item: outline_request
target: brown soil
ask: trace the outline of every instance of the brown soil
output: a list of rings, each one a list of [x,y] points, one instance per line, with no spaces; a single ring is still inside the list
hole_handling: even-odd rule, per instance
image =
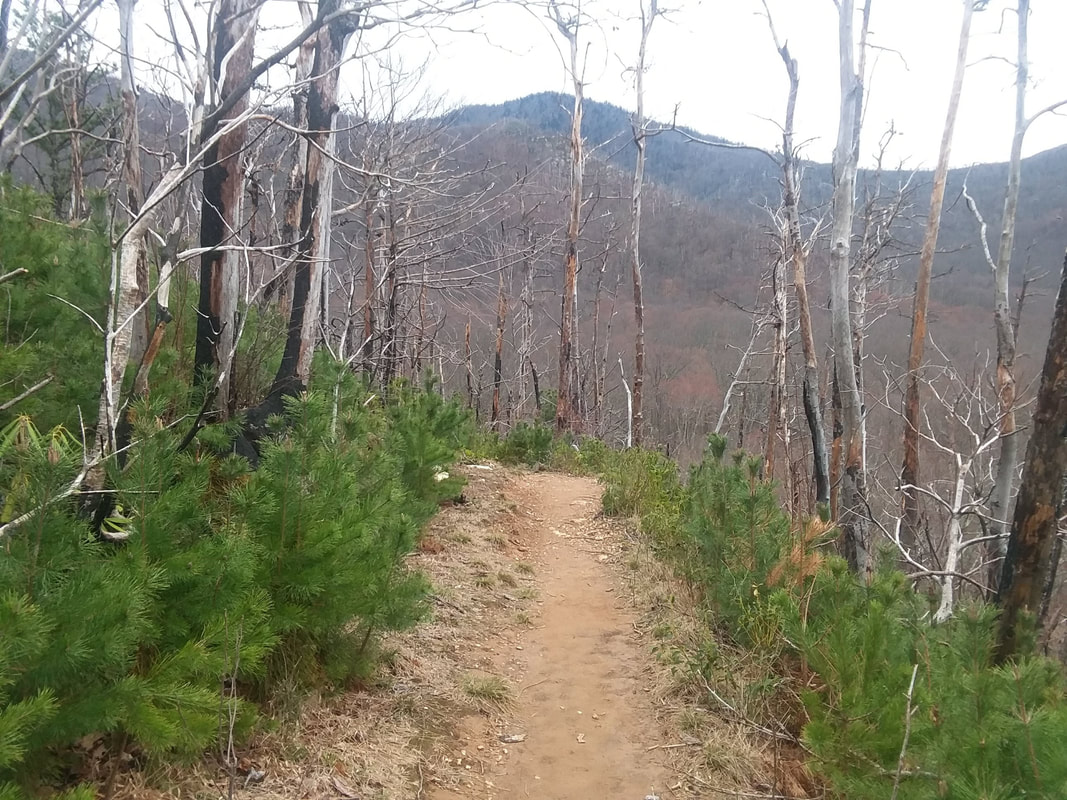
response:
[[[535,797],[544,800],[576,800],[580,798],[642,798],[653,794],[669,798],[667,774],[655,749],[662,744],[659,725],[649,697],[649,655],[620,581],[611,568],[604,535],[591,522],[599,510],[600,487],[591,479],[545,473],[526,477],[512,487],[513,497],[530,516],[515,536],[531,549],[541,577],[541,595],[531,629],[500,631],[494,666],[515,684],[514,700],[500,717],[469,716],[461,721],[457,734],[478,772],[465,786],[436,789],[428,794],[433,799]],[[520,743],[502,744],[500,738],[525,737]]]

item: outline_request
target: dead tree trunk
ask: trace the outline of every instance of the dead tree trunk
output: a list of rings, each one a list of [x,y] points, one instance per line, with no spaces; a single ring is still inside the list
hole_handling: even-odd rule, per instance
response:
[[[905,400],[904,455],[901,475],[902,505],[901,545],[909,550],[914,549],[919,541],[920,519],[920,497],[918,488],[920,479],[920,373],[923,362],[927,322],[927,315],[932,268],[938,237],[954,130],[962,91],[974,6],[973,0],[963,0],[963,12],[956,65],[931,196],[930,210],[922,245],[914,298]]]
[[[646,156],[647,123],[644,110],[644,75],[646,68],[647,42],[658,11],[658,0],[650,0],[650,5],[646,13],[644,2],[640,3],[642,27],[635,76],[636,109],[632,122],[632,135],[636,150],[636,158],[631,197],[631,220],[630,255],[634,302],[635,326],[635,354],[632,396],[632,418],[633,445],[640,447],[643,440],[643,398],[645,343],[643,288],[640,255],[640,236],[642,209],[642,193]]]
[[[1051,557],[1063,495],[1063,482],[1067,466],[1067,257],[1065,257],[1035,409],[1022,479],[1014,513],[998,598],[1002,608],[995,658],[1000,664],[1018,653],[1020,628],[1024,616],[1039,610],[1048,574],[1054,567]]]
[[[871,0],[866,0],[863,11],[860,39],[860,62],[858,70],[854,54],[854,11],[852,2],[839,3],[839,59],[841,96],[838,137],[833,156],[834,186],[832,204],[831,250],[830,254],[832,331],[837,380],[839,384],[842,428],[842,465],[838,517],[841,551],[852,570],[865,579],[870,579],[872,566],[869,521],[867,511],[863,432],[863,405],[856,374],[850,306],[849,276],[860,124],[863,95],[863,67]]]
[[[300,223],[307,157],[308,140],[306,136],[297,134],[295,138],[293,160],[283,196],[283,217],[281,229],[282,255],[285,259],[296,261],[293,257],[299,248]],[[311,35],[302,43],[297,51],[294,75],[297,89],[292,92],[293,108],[293,128],[299,131],[308,129],[308,90],[306,84],[314,65],[316,37]],[[276,296],[278,311],[284,317],[291,315],[295,264],[281,271],[266,288],[264,294],[266,300]],[[300,2],[298,6],[305,28],[313,22],[313,15],[309,2]]]
[[[997,344],[996,385],[1000,408],[1000,445],[997,469],[991,502],[991,513],[994,519],[992,531],[1003,535],[1008,532],[1008,516],[1018,460],[1018,441],[1015,411],[1016,399],[1015,367],[1016,339],[1012,321],[1010,293],[1010,269],[1014,244],[1015,224],[1020,193],[1022,149],[1024,137],[1030,121],[1026,119],[1025,100],[1028,78],[1028,32],[1029,0],[1019,0],[1017,11],[1018,36],[1017,48],[1015,124],[1009,162],[1008,179],[1002,218],[1001,233],[995,269],[994,320]],[[1007,538],[995,539],[991,555],[1001,559],[1007,555]],[[990,570],[991,589],[996,592],[1001,571],[995,559]]]
[[[584,151],[582,137],[583,97],[583,82],[579,64],[578,32],[580,27],[580,17],[566,17],[556,3],[552,0],[549,7],[552,20],[569,45],[570,69],[574,93],[570,139],[570,207],[566,233],[564,264],[564,283],[561,304],[558,390],[556,416],[556,430],[577,432],[581,426],[577,375],[577,356],[574,339],[577,326],[577,292],[578,244],[581,220]]]
[[[592,344],[593,399],[591,411],[591,419],[594,435],[599,439],[603,434],[602,424],[603,420],[604,380],[603,365],[599,358],[600,346],[600,329],[601,303],[603,288],[603,280],[607,262],[607,253],[606,251],[598,269],[594,294],[593,315]]]
[[[812,442],[812,455],[816,502],[823,507],[830,502],[830,487],[826,438],[819,395],[818,361],[812,326],[806,275],[808,251],[802,236],[799,212],[799,179],[794,140],[794,123],[799,87],[799,75],[797,61],[790,54],[787,43],[780,43],[772,25],[772,35],[787,72],[790,85],[783,131],[783,208],[786,226],[785,257],[792,263],[794,291],[796,296],[798,321],[804,361],[802,396],[805,416]]]
[[[231,408],[231,371],[230,356],[234,348],[240,286],[239,275],[244,254],[235,249],[219,249],[228,242],[233,243],[239,224],[238,214],[243,186],[242,154],[246,141],[246,125],[232,129],[205,153],[201,213],[200,245],[203,250],[200,268],[200,286],[195,353],[195,377],[200,384],[207,378],[218,378],[218,409],[225,416]],[[212,93],[220,102],[234,92],[252,66],[255,33],[261,0],[222,0],[218,6],[214,27],[215,39],[212,46]],[[243,114],[249,105],[246,92],[231,108],[234,115]],[[206,122],[200,140],[207,140],[215,132],[206,127],[218,123]]]
[[[771,390],[764,458],[764,475],[769,480],[774,480],[776,446],[779,433],[785,430],[786,358],[788,327],[788,306],[786,297],[785,274],[785,258],[779,257],[771,270],[772,296],[771,323],[773,331]]]
[[[364,245],[364,288],[362,356],[364,373],[371,374],[374,368],[374,338],[376,333],[375,304],[377,296],[375,262],[377,251],[375,240],[376,236],[374,223],[376,204],[374,194],[369,192],[364,205],[365,236]]]
[[[120,85],[123,114],[123,137],[124,155],[122,175],[128,209],[134,220],[124,234],[117,253],[113,252],[112,276],[107,330],[105,334],[105,372],[98,413],[95,455],[100,459],[116,452],[116,434],[120,413],[122,385],[130,355],[133,338],[134,315],[146,288],[139,283],[146,261],[145,237],[150,223],[150,215],[142,213],[144,202],[140,153],[139,122],[136,97],[137,92],[134,68],[133,20],[135,0],[119,0],[120,66]],[[101,488],[104,480],[103,465],[89,475],[89,488]]]
[[[475,409],[477,418],[477,410],[475,406],[475,398],[473,380],[473,372],[471,342],[471,319],[469,315],[466,323],[464,340],[465,346],[465,357],[466,385],[468,401],[468,408]]]
[[[320,326],[322,275],[330,256],[332,188],[334,162],[331,156],[335,143],[334,123],[337,111],[338,69],[349,38],[358,27],[354,17],[336,17],[315,34],[315,53],[308,93],[308,139],[301,206],[300,231],[291,311],[285,348],[267,403],[277,409],[282,397],[294,395],[306,389]],[[330,14],[339,7],[339,0],[322,0],[318,15]]]
[[[502,355],[506,325],[507,309],[507,301],[503,276],[503,272],[499,272],[498,300],[496,322],[496,336],[494,366],[494,377],[491,416],[491,424],[499,430],[501,429],[500,420],[500,397],[502,382]]]

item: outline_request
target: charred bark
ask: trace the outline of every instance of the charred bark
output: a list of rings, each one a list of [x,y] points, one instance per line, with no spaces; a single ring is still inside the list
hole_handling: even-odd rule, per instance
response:
[[[850,301],[849,275],[863,91],[864,56],[871,1],[866,0],[863,11],[860,39],[860,60],[857,68],[854,55],[854,11],[852,2],[839,3],[839,61],[841,94],[838,137],[833,156],[834,181],[830,261],[831,287],[832,335],[840,402],[842,427],[840,489],[837,523],[840,529],[839,547],[851,569],[865,580],[870,580],[872,568],[870,529],[866,500],[866,466],[864,462],[863,405],[856,371]]]
[[[1002,609],[995,653],[996,662],[1002,663],[1019,653],[1021,630],[1026,616],[1038,612],[1049,573],[1053,568],[1052,553],[1063,496],[1063,482],[1067,464],[1067,257],[1065,257],[1036,404],[1020,489],[1016,503],[998,597]]]
[[[1019,0],[1017,11],[1017,53],[1015,123],[1008,169],[1008,179],[1002,216],[1001,233],[995,267],[994,318],[997,346],[997,358],[995,378],[1000,410],[1000,445],[996,475],[991,503],[991,512],[994,519],[993,531],[1003,535],[1008,532],[1008,516],[1018,461],[1018,441],[1015,409],[1016,403],[1015,363],[1016,357],[1016,337],[1012,319],[1010,292],[1010,269],[1014,246],[1015,224],[1020,193],[1022,148],[1028,124],[1025,111],[1025,96],[1029,78],[1028,35],[1029,0]],[[991,546],[992,566],[989,577],[992,591],[997,591],[1001,570],[998,560],[1007,556],[1007,539],[1000,538]]]
[[[491,424],[500,430],[500,398],[502,383],[502,355],[507,313],[507,301],[502,271],[499,276],[498,303],[497,307],[493,389],[491,415]]]
[[[282,397],[294,395],[306,390],[310,375],[311,364],[319,333],[321,310],[322,275],[330,256],[332,186],[334,163],[330,156],[334,147],[339,67],[347,42],[359,25],[354,17],[335,18],[316,33],[314,61],[308,91],[308,121],[306,158],[301,206],[300,231],[288,332],[281,362],[265,406],[280,411]],[[323,0],[319,6],[319,16],[337,11],[339,0]]]
[[[203,194],[201,208],[200,246],[203,250],[200,267],[200,286],[195,353],[195,379],[201,384],[210,379],[218,378],[218,410],[225,415],[230,407],[230,359],[234,348],[238,308],[240,252],[219,249],[232,240],[239,225],[238,214],[243,186],[241,155],[245,147],[247,126],[241,125],[231,129],[207,150],[203,159]],[[215,20],[215,39],[212,50],[212,71],[213,93],[220,101],[230,96],[252,66],[255,32],[261,0],[221,0]],[[247,93],[232,104],[232,112],[238,116],[246,111],[249,103]],[[202,142],[214,135],[218,122],[205,122],[201,135]]]
[[[578,34],[580,22],[578,18],[565,18],[557,5],[551,1],[549,8],[554,22],[569,45],[570,69],[574,92],[570,137],[571,164],[570,189],[570,206],[565,238],[564,281],[561,305],[558,389],[556,416],[556,430],[577,432],[581,427],[578,383],[576,379],[577,355],[574,350],[577,324],[577,301],[578,242],[580,233],[584,163],[584,149],[582,137],[582,123],[584,106],[583,83],[579,67]]]

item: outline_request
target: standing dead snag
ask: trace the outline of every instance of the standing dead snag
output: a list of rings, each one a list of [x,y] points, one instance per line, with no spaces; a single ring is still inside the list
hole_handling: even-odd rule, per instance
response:
[[[641,34],[635,74],[636,111],[632,120],[632,135],[636,150],[636,159],[631,198],[631,220],[630,255],[634,302],[635,326],[635,354],[632,399],[632,413],[631,424],[633,444],[639,447],[642,443],[644,422],[643,413],[643,399],[645,339],[643,291],[640,256],[640,233],[642,209],[642,198],[648,129],[644,111],[644,74],[646,70],[647,43],[655,18],[659,13],[658,0],[651,0],[647,10],[641,0]]]
[[[208,374],[217,379],[219,393],[218,408],[225,414],[232,409],[230,355],[234,349],[240,287],[239,275],[243,254],[234,248],[220,249],[227,241],[232,241],[239,224],[238,214],[243,186],[242,154],[245,146],[246,126],[242,124],[223,136],[204,154],[204,166],[200,242],[202,248],[195,360],[196,381],[203,382]],[[211,94],[220,102],[239,89],[239,83],[251,68],[258,15],[262,0],[221,0],[216,13],[211,68]],[[248,95],[246,91],[232,106],[232,114],[241,115],[248,108]],[[208,116],[201,134],[202,141],[210,138],[219,122]]]
[[[134,70],[133,17],[135,0],[119,0],[120,65],[120,84],[123,113],[123,142],[124,150],[122,176],[128,211],[133,220],[123,235],[117,253],[112,252],[112,275],[105,344],[104,378],[97,420],[97,434],[93,456],[102,463],[88,475],[90,488],[103,487],[104,475],[102,459],[117,450],[116,435],[120,414],[122,386],[133,343],[134,316],[146,288],[140,280],[146,270],[146,250],[144,238],[152,218],[145,208],[140,155],[140,136],[136,97],[137,91]]]
[[[281,227],[281,241],[285,248],[280,252],[283,258],[290,259],[298,246],[300,215],[304,184],[308,143],[306,137],[297,133],[294,138],[294,154],[283,197],[284,209]],[[316,37],[310,35],[302,42],[297,51],[294,70],[295,88],[292,93],[293,107],[293,127],[298,131],[307,130],[308,94],[306,83],[312,70],[315,52]],[[294,275],[294,269],[290,267],[281,271],[266,288],[264,292],[265,300],[276,296],[278,309],[283,316],[291,314]],[[310,29],[314,19],[310,3],[301,1],[297,5],[305,29]]]
[[[561,302],[558,392],[556,415],[556,427],[558,431],[577,431],[580,427],[579,386],[577,376],[578,355],[575,351],[577,328],[577,292],[578,242],[581,222],[582,192],[584,165],[584,153],[582,135],[583,99],[583,70],[579,69],[578,35],[581,22],[579,9],[574,10],[573,16],[566,15],[556,0],[550,0],[548,9],[550,17],[569,45],[569,70],[573,85],[574,95],[570,141],[571,158],[570,205],[566,234],[564,264],[564,285]]]
[[[920,478],[920,372],[923,362],[926,334],[928,304],[933,262],[939,231],[954,129],[962,91],[974,6],[973,0],[963,0],[963,12],[956,65],[931,196],[930,210],[922,244],[914,298],[905,400],[904,453],[901,480],[903,511],[901,531],[901,545],[909,550],[913,549],[919,540],[920,514],[918,485]]]
[[[1002,557],[1006,555],[1007,520],[1018,461],[1018,443],[1015,409],[1017,399],[1015,377],[1016,335],[1012,315],[1010,293],[1010,271],[1021,182],[1023,141],[1030,125],[1038,118],[1067,104],[1067,100],[1061,100],[1027,117],[1025,103],[1029,75],[1028,36],[1029,0],[1019,0],[1017,8],[1017,49],[1015,122],[1008,169],[1008,177],[1001,224],[1001,233],[996,262],[992,263],[982,227],[983,250],[995,275],[994,316],[997,344],[996,386],[1000,404],[1000,450],[991,506],[996,531],[1002,536],[994,541],[990,556]],[[1000,570],[994,559],[989,577],[991,586],[996,591]],[[968,199],[968,203],[980,218],[973,203]]]
[[[837,521],[841,529],[840,548],[852,571],[869,579],[872,569],[870,527],[866,502],[866,470],[864,454],[863,404],[857,379],[850,308],[849,273],[863,93],[864,54],[872,0],[865,0],[860,35],[860,55],[858,68],[854,54],[854,8],[851,2],[839,2],[840,110],[838,136],[833,155],[833,187],[830,268],[832,327],[836,379],[839,387],[842,429],[842,464]]]
[[[344,51],[351,36],[359,28],[357,15],[335,16],[341,0],[320,0],[318,18],[330,17],[330,21],[315,33],[315,53],[308,92],[307,111],[308,127],[301,207],[300,230],[294,286],[287,338],[281,362],[266,404],[276,410],[282,396],[297,394],[307,388],[313,354],[318,337],[321,308],[322,275],[330,254],[335,133],[334,124],[338,109],[337,94],[339,69]]]
[[[498,299],[496,322],[496,336],[494,366],[494,377],[491,414],[491,423],[499,432],[500,428],[500,397],[502,381],[502,355],[506,325],[507,309],[507,300],[502,270],[498,276],[499,280]]]
[[[1000,664],[1016,655],[1019,647],[1020,626],[1025,613],[1036,613],[1040,606],[1048,574],[1054,567],[1051,557],[1063,495],[1063,483],[1067,468],[1067,255],[1065,257],[1040,384],[1019,494],[1016,503],[998,597],[1002,610],[995,657]]]
[[[799,178],[794,140],[794,123],[799,87],[799,73],[796,59],[791,56],[787,43],[780,43],[765,3],[775,45],[783,61],[789,80],[789,89],[783,133],[783,152],[781,165],[783,174],[783,208],[786,229],[784,257],[793,265],[793,279],[804,364],[802,396],[805,415],[812,442],[813,458],[813,474],[816,491],[816,502],[823,507],[830,502],[830,488],[827,449],[819,391],[818,361],[812,327],[806,273],[808,250],[802,236],[799,211]]]

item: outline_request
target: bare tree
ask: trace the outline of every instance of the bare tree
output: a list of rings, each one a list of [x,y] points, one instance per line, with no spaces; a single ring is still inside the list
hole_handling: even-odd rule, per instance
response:
[[[824,506],[829,504],[830,490],[828,455],[819,389],[818,361],[812,326],[807,284],[807,263],[809,248],[802,235],[799,210],[800,192],[796,147],[794,141],[794,124],[799,88],[799,74],[797,61],[790,53],[787,42],[781,42],[774,27],[769,8],[764,3],[773,40],[785,67],[789,80],[789,89],[782,135],[783,211],[785,219],[785,256],[793,265],[793,280],[804,363],[802,397],[805,415],[812,443],[813,475],[816,491],[816,502]]]
[[[963,11],[955,69],[932,191],[929,215],[922,245],[914,297],[905,400],[904,452],[901,480],[902,486],[917,487],[920,482],[919,424],[920,408],[920,383],[926,337],[927,315],[932,269],[939,231],[953,136],[962,90],[975,0],[963,0]],[[910,488],[902,490],[903,502],[902,542],[905,547],[914,548],[917,542],[920,522],[920,500],[918,490]]]
[[[1026,112],[1026,93],[1029,77],[1028,34],[1030,0],[1019,0],[1017,8],[1017,38],[1015,116],[997,258],[993,259],[987,240],[985,223],[975,201],[964,191],[967,204],[977,220],[983,252],[994,277],[994,322],[997,346],[997,363],[995,379],[1001,410],[999,455],[991,505],[997,531],[1002,535],[991,544],[994,555],[1002,557],[1006,555],[1009,510],[1018,463],[1018,444],[1016,415],[1017,391],[1015,376],[1016,344],[1016,327],[1011,307],[1010,286],[1010,270],[1013,251],[1022,172],[1022,148],[1026,133],[1035,120],[1066,105],[1067,99],[1057,101],[1028,116]],[[993,563],[988,580],[995,593],[1000,577],[1000,566]]]
[[[308,90],[308,121],[306,158],[302,191],[299,246],[288,332],[282,358],[266,406],[277,408],[282,396],[294,394],[305,389],[309,379],[312,358],[319,333],[323,271],[330,257],[333,177],[335,164],[335,125],[339,68],[349,39],[358,30],[358,20],[350,14],[337,16],[342,0],[320,0],[317,18],[332,18],[315,33],[315,52]]]
[[[203,382],[208,374],[220,379],[218,406],[224,416],[233,411],[235,398],[231,396],[231,365],[225,358],[234,349],[240,286],[239,274],[244,255],[239,248],[220,249],[225,243],[234,241],[240,224],[238,212],[244,185],[242,157],[246,142],[246,126],[240,126],[219,139],[205,154],[201,211],[200,243],[202,250],[195,358],[196,379]],[[263,0],[221,0],[217,7],[213,28],[210,92],[213,106],[234,92],[245,74],[251,69],[258,17]],[[239,115],[248,109],[247,92],[232,105],[231,113]],[[206,122],[201,138],[209,138],[213,132],[207,125],[218,122]]]
[[[499,430],[501,429],[501,410],[500,405],[502,381],[502,364],[504,340],[507,316],[507,299],[503,271],[498,274],[498,298],[496,320],[496,330],[495,351],[493,369],[493,388],[491,414],[491,424]]]
[[[1026,614],[1037,614],[1048,577],[1054,565],[1051,557],[1063,495],[1064,476],[1067,472],[1067,257],[1065,257],[1041,379],[1023,473],[1014,513],[998,596],[1002,608],[995,657],[1001,663],[1013,657],[1019,649],[1020,627]]]
[[[631,229],[629,246],[634,300],[635,330],[635,353],[632,395],[632,419],[631,424],[633,444],[638,447],[642,444],[644,431],[643,396],[645,349],[644,303],[640,251],[640,238],[642,207],[642,193],[646,156],[646,141],[649,134],[644,108],[644,75],[646,70],[647,45],[653,24],[659,13],[658,0],[650,0],[647,9],[643,0],[639,0],[641,30],[637,64],[634,69],[636,109],[632,119],[632,136],[636,151],[636,158],[631,197]]]
[[[837,520],[841,529],[840,548],[853,571],[869,580],[872,568],[869,521],[866,500],[866,466],[864,462],[863,404],[857,380],[850,309],[849,272],[859,148],[866,43],[872,0],[864,0],[859,38],[859,64],[855,57],[854,7],[851,2],[839,2],[839,59],[841,96],[838,135],[833,157],[834,185],[833,189],[831,247],[830,253],[832,332],[835,362],[835,377],[839,387],[842,428],[842,461],[840,503]]]
[[[581,222],[583,177],[585,156],[582,135],[584,69],[579,66],[579,34],[581,27],[581,8],[568,9],[561,6],[558,0],[549,0],[548,11],[551,20],[567,43],[569,51],[569,70],[574,92],[570,139],[570,206],[565,238],[564,281],[561,303],[558,390],[556,417],[557,431],[577,431],[581,427],[577,373],[578,355],[576,351],[578,246]]]

